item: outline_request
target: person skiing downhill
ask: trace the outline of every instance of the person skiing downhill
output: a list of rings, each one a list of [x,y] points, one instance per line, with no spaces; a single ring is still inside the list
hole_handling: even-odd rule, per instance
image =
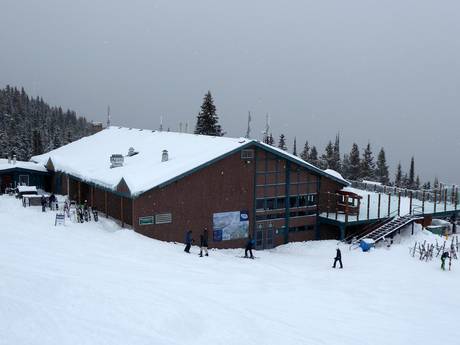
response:
[[[441,269],[444,270],[445,270],[445,262],[448,257],[449,259],[449,254],[447,251],[443,253],[441,257]]]
[[[206,227],[203,232],[200,236],[200,252],[199,256],[202,257],[203,255],[203,251],[205,252],[205,256],[209,256],[208,253],[208,232]]]
[[[335,256],[334,261],[333,268],[336,268],[336,263],[338,262],[340,263],[340,267],[342,270],[343,266],[341,258],[341,252],[339,248],[337,248],[336,251],[336,258]]]
[[[253,252],[252,254],[252,250],[254,247],[255,242],[252,238],[250,234],[248,237],[248,240],[245,249],[245,258],[248,258],[248,251],[250,253],[250,257],[249,258],[254,259]]]
[[[186,253],[190,253],[190,249],[193,241],[192,235],[192,231],[190,229],[186,234],[185,243],[186,245],[184,250]]]

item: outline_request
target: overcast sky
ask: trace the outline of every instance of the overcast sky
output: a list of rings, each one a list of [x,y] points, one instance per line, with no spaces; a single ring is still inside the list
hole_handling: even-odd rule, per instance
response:
[[[442,181],[460,183],[460,1],[392,0],[285,1],[147,0],[72,0],[0,0],[0,87],[7,85],[24,86],[31,95],[40,95],[51,104],[73,109],[90,120],[105,121],[107,104],[112,108],[112,123],[129,127],[158,128],[161,115],[165,126],[177,131],[181,121],[193,128],[205,91],[212,91],[224,130],[231,136],[245,135],[248,109],[253,113],[252,136],[260,139],[266,112],[270,114],[273,135],[286,134],[290,148],[295,135],[300,149],[307,138],[322,152],[328,140],[340,131],[343,151],[349,151],[354,140],[362,147],[370,140],[375,152],[384,145],[391,165],[392,177],[398,160],[407,171],[411,155],[415,155],[417,173],[424,179],[438,175]]]

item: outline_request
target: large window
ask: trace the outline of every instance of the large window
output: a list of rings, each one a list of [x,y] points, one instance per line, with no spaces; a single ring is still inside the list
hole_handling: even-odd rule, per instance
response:
[[[29,175],[19,175],[19,185],[23,185],[28,186],[29,184]]]

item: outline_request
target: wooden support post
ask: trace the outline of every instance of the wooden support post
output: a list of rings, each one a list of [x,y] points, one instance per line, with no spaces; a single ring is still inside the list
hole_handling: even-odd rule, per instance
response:
[[[105,197],[104,195],[105,201],[105,210],[106,218],[108,218],[108,209],[107,196],[107,192],[105,189]]]
[[[368,194],[367,199],[367,220],[369,220],[370,216],[370,194]]]
[[[339,219],[338,218],[338,201],[340,197],[340,195],[336,194],[335,195],[335,220]]]
[[[135,200],[134,198],[130,199],[132,200],[131,205],[132,203],[132,227],[134,231],[135,229],[136,224],[135,215]]]
[[[412,191],[409,192],[410,198],[410,209],[409,214],[412,214],[412,212],[413,198]]]
[[[390,217],[391,209],[391,193],[388,193],[388,217]]]
[[[93,196],[94,192],[94,188],[91,184],[90,189],[90,206],[93,207],[94,205],[93,200],[94,200]]]
[[[424,214],[425,206],[425,190],[423,190],[422,195],[422,214]]]
[[[330,192],[327,192],[328,199],[327,200],[327,218],[329,218],[330,206]]]
[[[359,221],[360,211],[360,206],[361,202],[359,197],[357,200],[357,221]]]
[[[348,223],[348,215],[349,211],[348,204],[348,198],[349,200],[348,196],[346,196],[345,209],[345,223]]]
[[[398,216],[400,216],[401,202],[401,192],[398,192]]]
[[[120,214],[121,226],[124,227],[124,223],[123,210],[123,196],[120,196]]]
[[[380,219],[380,213],[381,209],[380,211],[381,203],[381,195],[379,192],[378,197],[378,219]]]

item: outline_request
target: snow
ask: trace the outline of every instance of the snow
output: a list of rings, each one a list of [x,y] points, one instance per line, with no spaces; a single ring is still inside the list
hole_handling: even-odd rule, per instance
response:
[[[10,164],[9,162],[8,164],[8,159],[1,159],[0,157],[0,171],[18,168],[30,170],[35,171],[45,172],[47,171],[44,165],[45,164],[38,164],[33,162],[17,161],[14,165],[12,159]]]
[[[14,197],[2,196],[0,200],[0,266],[2,278],[0,282],[0,344],[24,344],[56,345],[79,344],[143,345],[226,344],[338,344],[345,345],[368,344],[453,344],[460,338],[460,330],[455,323],[460,305],[457,288],[460,283],[460,267],[458,261],[453,261],[453,271],[440,271],[440,261],[421,262],[408,254],[415,240],[433,242],[436,237],[418,228],[415,236],[404,235],[401,244],[395,244],[389,250],[378,248],[366,253],[341,245],[344,269],[331,269],[337,241],[324,241],[288,244],[269,251],[256,252],[257,260],[239,258],[243,250],[210,250],[210,257],[198,258],[198,248],[193,247],[190,255],[184,254],[182,245],[153,240],[119,227],[102,217],[98,223],[54,225],[54,212],[41,213],[40,207],[23,208]]]
[[[256,141],[252,139],[220,137],[170,132],[164,132],[118,127],[112,126],[93,135],[86,137],[47,153],[32,157],[33,161],[45,165],[51,159],[56,171],[64,172],[86,181],[114,190],[123,178],[133,195],[138,195],[205,164],[213,160]],[[123,167],[110,168],[110,158],[111,154],[121,154],[125,156]],[[319,172],[323,171],[286,152],[269,146],[273,150],[278,151],[282,154],[296,160],[301,164],[307,165]],[[168,161],[162,162],[162,151],[167,149],[169,157]],[[128,150],[132,146],[138,154],[128,157]],[[258,143],[263,146],[266,144]]]
[[[378,219],[378,193],[365,191],[363,190],[351,187],[346,187],[342,190],[355,193],[363,197],[362,198],[360,203],[359,220],[367,219],[367,213],[368,195],[370,195],[370,200],[369,219]],[[380,218],[388,217],[388,203],[390,198],[390,216],[395,216],[398,211],[398,196],[393,194],[389,198],[388,194],[381,193],[380,212]],[[410,211],[410,198],[401,196],[400,215],[407,215]],[[435,203],[426,200],[424,204],[424,214],[435,214]],[[417,199],[413,198],[412,203],[412,207],[415,213],[422,213],[422,201]],[[436,203],[436,213],[444,212],[444,202],[443,201]],[[446,211],[451,211],[455,210],[455,205],[448,202],[446,205]],[[345,221],[345,215],[341,213],[337,215],[337,220],[341,221]],[[356,215],[349,215],[348,219],[351,221],[357,220]],[[335,213],[329,213],[329,218],[335,219]],[[322,213],[321,217],[328,217],[327,213]],[[459,203],[456,207],[460,207]]]
[[[362,183],[364,184],[371,185],[382,186],[382,183],[380,182],[373,181],[367,180],[363,180]]]
[[[346,185],[350,185],[350,182],[349,182],[344,178],[343,177],[340,173],[334,170],[330,169],[325,169],[324,172],[337,178],[338,179],[343,181]]]
[[[37,189],[36,186],[18,186],[17,188],[19,193],[31,193],[29,192],[37,193]]]

